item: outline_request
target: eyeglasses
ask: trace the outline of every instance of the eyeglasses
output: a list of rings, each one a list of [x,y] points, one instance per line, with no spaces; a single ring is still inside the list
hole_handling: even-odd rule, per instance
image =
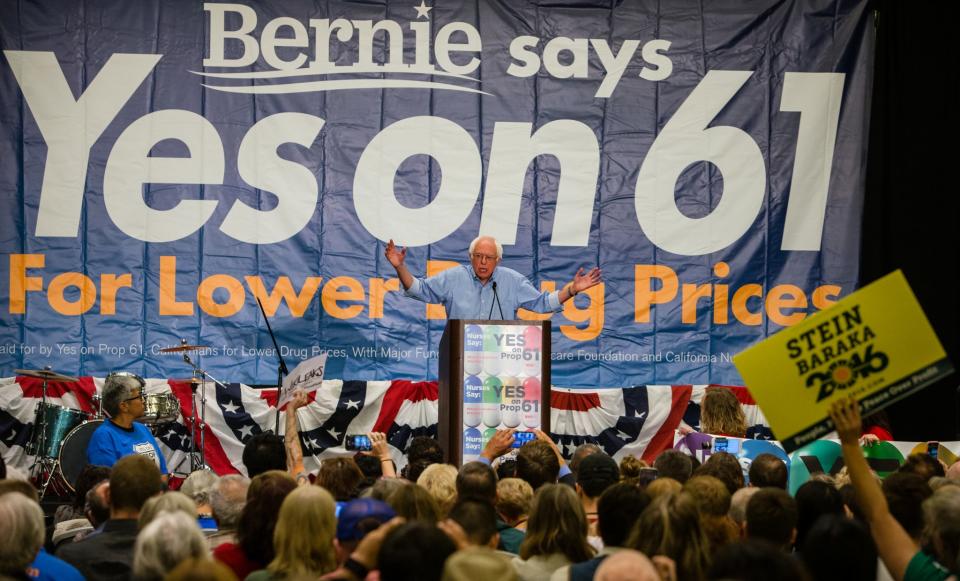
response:
[[[143,399],[144,395],[142,392],[136,396],[132,397],[122,400],[123,402],[127,402],[140,399]]]
[[[497,256],[492,256],[478,253],[474,253],[470,255],[473,259],[478,261],[482,263],[485,262],[493,262],[497,260]]]

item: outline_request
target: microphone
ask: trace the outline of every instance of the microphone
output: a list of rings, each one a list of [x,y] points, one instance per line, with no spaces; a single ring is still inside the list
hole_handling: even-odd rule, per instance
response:
[[[492,288],[501,319],[499,320],[504,320],[503,312],[502,311],[502,307],[500,303],[497,291],[497,285],[496,281],[492,281]],[[491,303],[490,313],[488,315],[488,320],[492,315],[493,307],[493,303]]]

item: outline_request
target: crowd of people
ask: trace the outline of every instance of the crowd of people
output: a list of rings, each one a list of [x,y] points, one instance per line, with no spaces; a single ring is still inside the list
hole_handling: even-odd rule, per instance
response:
[[[76,500],[59,508],[47,528],[35,488],[25,480],[0,479],[0,577],[13,579],[276,580],[282,579],[405,580],[561,580],[850,579],[946,579],[960,573],[960,463],[948,467],[926,455],[911,456],[900,469],[881,481],[870,469],[861,447],[862,422],[856,402],[841,401],[831,414],[841,443],[845,467],[838,475],[815,474],[792,495],[787,492],[787,466],[776,456],[760,455],[745,474],[736,457],[719,451],[702,461],[678,450],[665,450],[650,466],[633,456],[617,461],[593,443],[579,447],[568,462],[544,432],[512,454],[513,430],[499,431],[484,447],[480,460],[457,467],[446,463],[438,441],[424,436],[410,441],[404,468],[398,474],[383,434],[371,434],[372,452],[325,460],[317,475],[305,474],[296,440],[262,433],[246,442],[243,459],[248,476],[194,472],[174,491],[168,489],[154,460],[140,454],[123,457],[110,469],[90,465],[76,484]]]

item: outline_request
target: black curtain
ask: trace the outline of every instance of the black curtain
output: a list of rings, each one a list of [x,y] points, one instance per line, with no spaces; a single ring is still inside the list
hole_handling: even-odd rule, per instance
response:
[[[960,276],[960,188],[955,171],[960,170],[958,68],[960,64],[960,4],[953,2],[924,3],[877,0],[872,7],[876,10],[877,43],[861,254],[861,286],[896,269],[902,269],[955,367],[960,365]],[[955,374],[887,408],[896,440],[960,440],[960,375]]]

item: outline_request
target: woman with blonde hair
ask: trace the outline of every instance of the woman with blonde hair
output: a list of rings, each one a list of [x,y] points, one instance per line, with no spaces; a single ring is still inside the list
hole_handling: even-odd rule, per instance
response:
[[[444,518],[457,500],[456,480],[458,472],[454,466],[447,464],[430,464],[418,477],[416,484],[427,490],[437,503],[440,513],[440,518]]]
[[[337,566],[333,540],[336,532],[335,501],[329,492],[319,486],[302,486],[291,492],[282,503],[273,537],[275,556],[266,569],[254,572],[247,577],[247,581],[263,581],[283,579],[315,578],[335,570]]]
[[[396,513],[396,515],[405,518],[408,522],[417,521],[435,525],[441,518],[439,506],[433,496],[423,487],[415,483],[409,483],[393,491],[386,501]]]
[[[689,493],[684,491],[674,494],[664,494],[655,498],[644,511],[635,525],[625,547],[637,550],[651,557],[662,555],[670,558],[676,563],[677,579],[699,581],[705,578],[709,563],[710,546],[701,524],[697,500]]]
[[[747,428],[745,416],[739,401],[734,393],[728,388],[714,386],[707,388],[701,402],[700,423],[700,432],[708,434],[741,438],[745,437]]]
[[[546,484],[539,488],[534,498],[525,538],[520,547],[520,555],[512,561],[521,581],[548,581],[553,572],[564,566],[585,561],[593,557],[595,551],[587,542],[587,520],[583,507],[572,488],[561,484]]]

